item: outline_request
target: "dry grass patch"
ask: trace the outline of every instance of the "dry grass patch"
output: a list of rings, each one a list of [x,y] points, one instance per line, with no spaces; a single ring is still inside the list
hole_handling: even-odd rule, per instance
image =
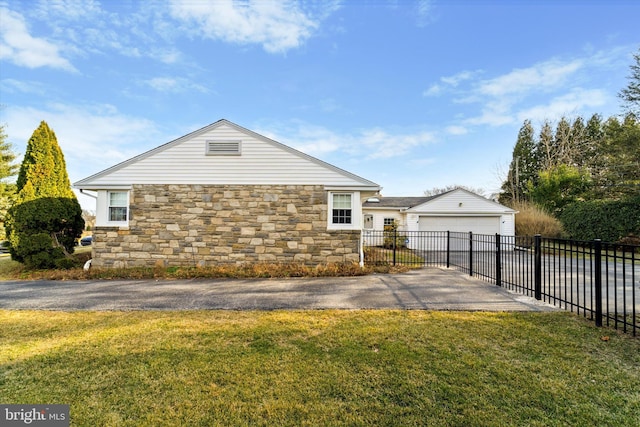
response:
[[[530,202],[520,202],[510,206],[518,212],[515,217],[515,227],[516,235],[521,236],[533,236],[537,234],[547,237],[561,237],[563,234],[563,228],[561,222],[543,209]]]
[[[640,409],[640,341],[609,330],[595,329],[589,322],[567,313],[479,313],[404,311],[323,311],[224,312],[218,311],[176,312],[68,312],[0,311],[0,401],[5,403],[46,402],[71,404],[71,424],[75,426],[348,425],[516,425],[539,426],[588,425],[638,426]]]
[[[133,268],[119,269],[102,269],[94,268],[85,272],[81,267],[90,256],[90,253],[73,254],[78,260],[78,267],[64,270],[27,270],[23,265],[12,260],[8,257],[0,258],[0,280],[79,280],[102,279],[155,279],[160,278],[169,279],[214,278],[266,278],[289,277],[335,277],[358,276],[376,273],[392,273],[409,271],[406,266],[376,265],[361,267],[356,263],[345,263],[325,264],[314,266],[294,263],[286,264],[275,264],[263,263],[240,265],[223,265],[204,267]]]

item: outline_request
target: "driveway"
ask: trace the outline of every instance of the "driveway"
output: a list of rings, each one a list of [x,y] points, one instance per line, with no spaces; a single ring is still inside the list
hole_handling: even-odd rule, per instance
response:
[[[451,269],[429,267],[401,274],[383,274],[355,277],[322,278],[251,279],[144,280],[48,281],[0,281],[0,309],[73,310],[176,310],[221,309],[225,310],[326,309],[414,309],[437,310],[510,311],[549,311],[555,308],[529,297],[516,294]]]

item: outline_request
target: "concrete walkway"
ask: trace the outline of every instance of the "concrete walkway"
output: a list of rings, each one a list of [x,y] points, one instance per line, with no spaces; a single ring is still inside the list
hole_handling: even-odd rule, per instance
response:
[[[324,278],[252,279],[144,280],[50,281],[0,281],[0,309],[75,310],[174,310],[221,309],[225,310],[326,309],[401,309],[496,311],[549,311],[555,308],[529,297],[525,297],[451,269],[430,267],[401,274],[384,274],[356,277]]]

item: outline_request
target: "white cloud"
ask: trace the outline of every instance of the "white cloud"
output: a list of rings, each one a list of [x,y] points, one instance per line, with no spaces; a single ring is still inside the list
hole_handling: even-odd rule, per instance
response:
[[[44,108],[8,106],[3,112],[3,122],[7,123],[6,132],[9,140],[22,154],[29,138],[42,120],[46,121],[56,134],[58,142],[65,156],[68,173],[73,182],[140,153],[145,146],[150,148],[159,145],[158,140],[163,142],[156,124],[146,119],[133,117],[121,113],[113,106],[101,104],[78,105],[52,104]]]
[[[48,19],[54,14],[57,20],[63,20],[67,22],[85,20],[101,12],[100,4],[93,0],[40,0],[36,6],[35,10],[35,14],[44,20]]]
[[[7,93],[17,93],[32,94],[43,95],[47,94],[47,89],[45,85],[39,82],[35,81],[27,81],[12,79],[4,79],[0,81],[0,91]]]
[[[176,22],[169,18],[167,5],[160,2],[133,2],[129,5],[118,5],[116,11],[109,11],[109,1],[103,9],[101,4],[94,0],[40,0],[36,7],[29,11],[28,16],[41,28],[45,28],[57,39],[65,41],[67,51],[79,56],[103,54],[113,51],[127,57],[138,58],[149,57],[167,64],[175,64],[181,57],[181,53],[171,46],[170,39],[176,35]]]
[[[434,0],[418,0],[416,4],[416,9],[418,22],[418,26],[422,27],[426,26],[434,20],[434,11],[433,13],[434,5]]]
[[[16,12],[12,11],[5,7],[0,7],[0,16],[2,24],[0,27],[0,60],[10,61],[16,65],[29,68],[49,67],[73,72],[77,71],[69,61],[60,55],[60,47],[53,43],[42,38],[34,37],[30,34],[23,16]]]
[[[554,98],[546,104],[531,107],[518,112],[517,114],[519,122],[528,119],[541,122],[549,118],[575,115],[586,108],[593,109],[605,105],[608,99],[607,93],[603,90],[597,89],[585,90],[579,88],[568,93]]]
[[[609,52],[597,52],[581,57],[564,60],[555,58],[537,63],[529,67],[514,69],[502,75],[482,80],[475,80],[480,71],[465,71],[440,79],[442,85],[456,95],[452,102],[465,105],[467,110],[472,111],[474,105],[479,106],[479,110],[472,112],[461,119],[459,124],[466,125],[499,127],[512,124],[525,119],[552,119],[565,115],[578,114],[587,109],[603,106],[609,101],[605,94],[605,90],[598,87],[584,88],[579,85],[594,80],[593,73],[604,73],[624,52],[619,49],[614,49]]]
[[[445,128],[445,130],[448,134],[455,135],[464,135],[468,133],[469,132],[467,128],[462,126],[454,125]]]
[[[340,150],[342,143],[339,136],[333,132],[323,127],[297,121],[290,124],[270,124],[265,128],[258,131],[258,133],[262,134],[276,141],[281,142],[303,152],[313,156],[322,156]]]
[[[489,100],[482,106],[480,115],[464,120],[463,123],[471,125],[480,125],[499,126],[511,124],[515,119],[512,110],[512,101],[505,99],[492,99],[494,100]]]
[[[435,96],[443,94],[445,92],[458,87],[462,83],[473,79],[483,72],[480,70],[466,70],[450,76],[444,76],[439,79],[440,83],[433,83],[428,89],[423,92],[423,96]]]
[[[321,18],[303,10],[298,2],[288,0],[278,1],[263,1],[235,2],[231,0],[221,0],[214,2],[196,2],[189,0],[171,0],[171,12],[174,18],[184,21],[189,27],[195,22],[197,26],[197,33],[207,38],[245,45],[250,44],[260,44],[268,53],[277,53],[301,46],[317,29]],[[337,8],[336,4],[329,3],[322,5],[324,15]]]
[[[182,53],[175,49],[171,49],[167,50],[163,50],[153,53],[153,57],[157,58],[162,62],[166,64],[175,64],[179,62],[182,58]]]
[[[415,148],[431,144],[436,141],[435,135],[431,132],[421,130],[414,133],[398,133],[380,128],[364,129],[354,133],[340,134],[323,127],[301,122],[295,122],[294,124],[276,125],[270,125],[268,130],[262,130],[258,132],[273,139],[284,143],[308,154],[316,156],[326,156],[332,154],[342,153],[357,159],[385,159],[402,156],[409,153]]]
[[[209,91],[206,87],[192,82],[187,79],[178,77],[157,77],[142,82],[146,85],[160,92],[179,93],[190,91],[195,91],[203,93],[208,93]]]
[[[532,67],[521,69],[516,69],[504,75],[491,79],[483,81],[479,86],[477,90],[481,94],[497,97],[508,95],[527,93],[535,91],[558,88],[565,84],[569,78],[581,69],[585,65],[582,60],[579,59],[568,62],[564,62],[557,60],[553,60],[536,64]]]
[[[423,92],[423,96],[436,96],[440,95],[443,91],[443,89],[441,85],[437,84],[432,84],[428,89]]]
[[[400,156],[407,154],[414,148],[435,142],[435,137],[432,133],[424,131],[418,132],[414,134],[402,134],[390,133],[381,129],[366,130],[356,137],[356,140],[370,152],[366,155],[366,159],[388,158]]]
[[[474,70],[476,71],[468,70],[463,71],[450,76],[441,77],[441,81],[446,84],[453,87],[457,87],[460,83],[474,79],[478,75],[483,72],[480,70]]]

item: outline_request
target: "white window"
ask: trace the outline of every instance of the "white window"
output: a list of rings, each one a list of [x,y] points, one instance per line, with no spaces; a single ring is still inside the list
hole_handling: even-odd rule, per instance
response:
[[[126,222],[128,219],[128,192],[108,192],[108,222]]]
[[[352,194],[332,194],[332,224],[352,224]]]
[[[384,224],[382,224],[386,227],[387,226],[391,226],[395,224],[395,219],[393,218],[384,218]]]

